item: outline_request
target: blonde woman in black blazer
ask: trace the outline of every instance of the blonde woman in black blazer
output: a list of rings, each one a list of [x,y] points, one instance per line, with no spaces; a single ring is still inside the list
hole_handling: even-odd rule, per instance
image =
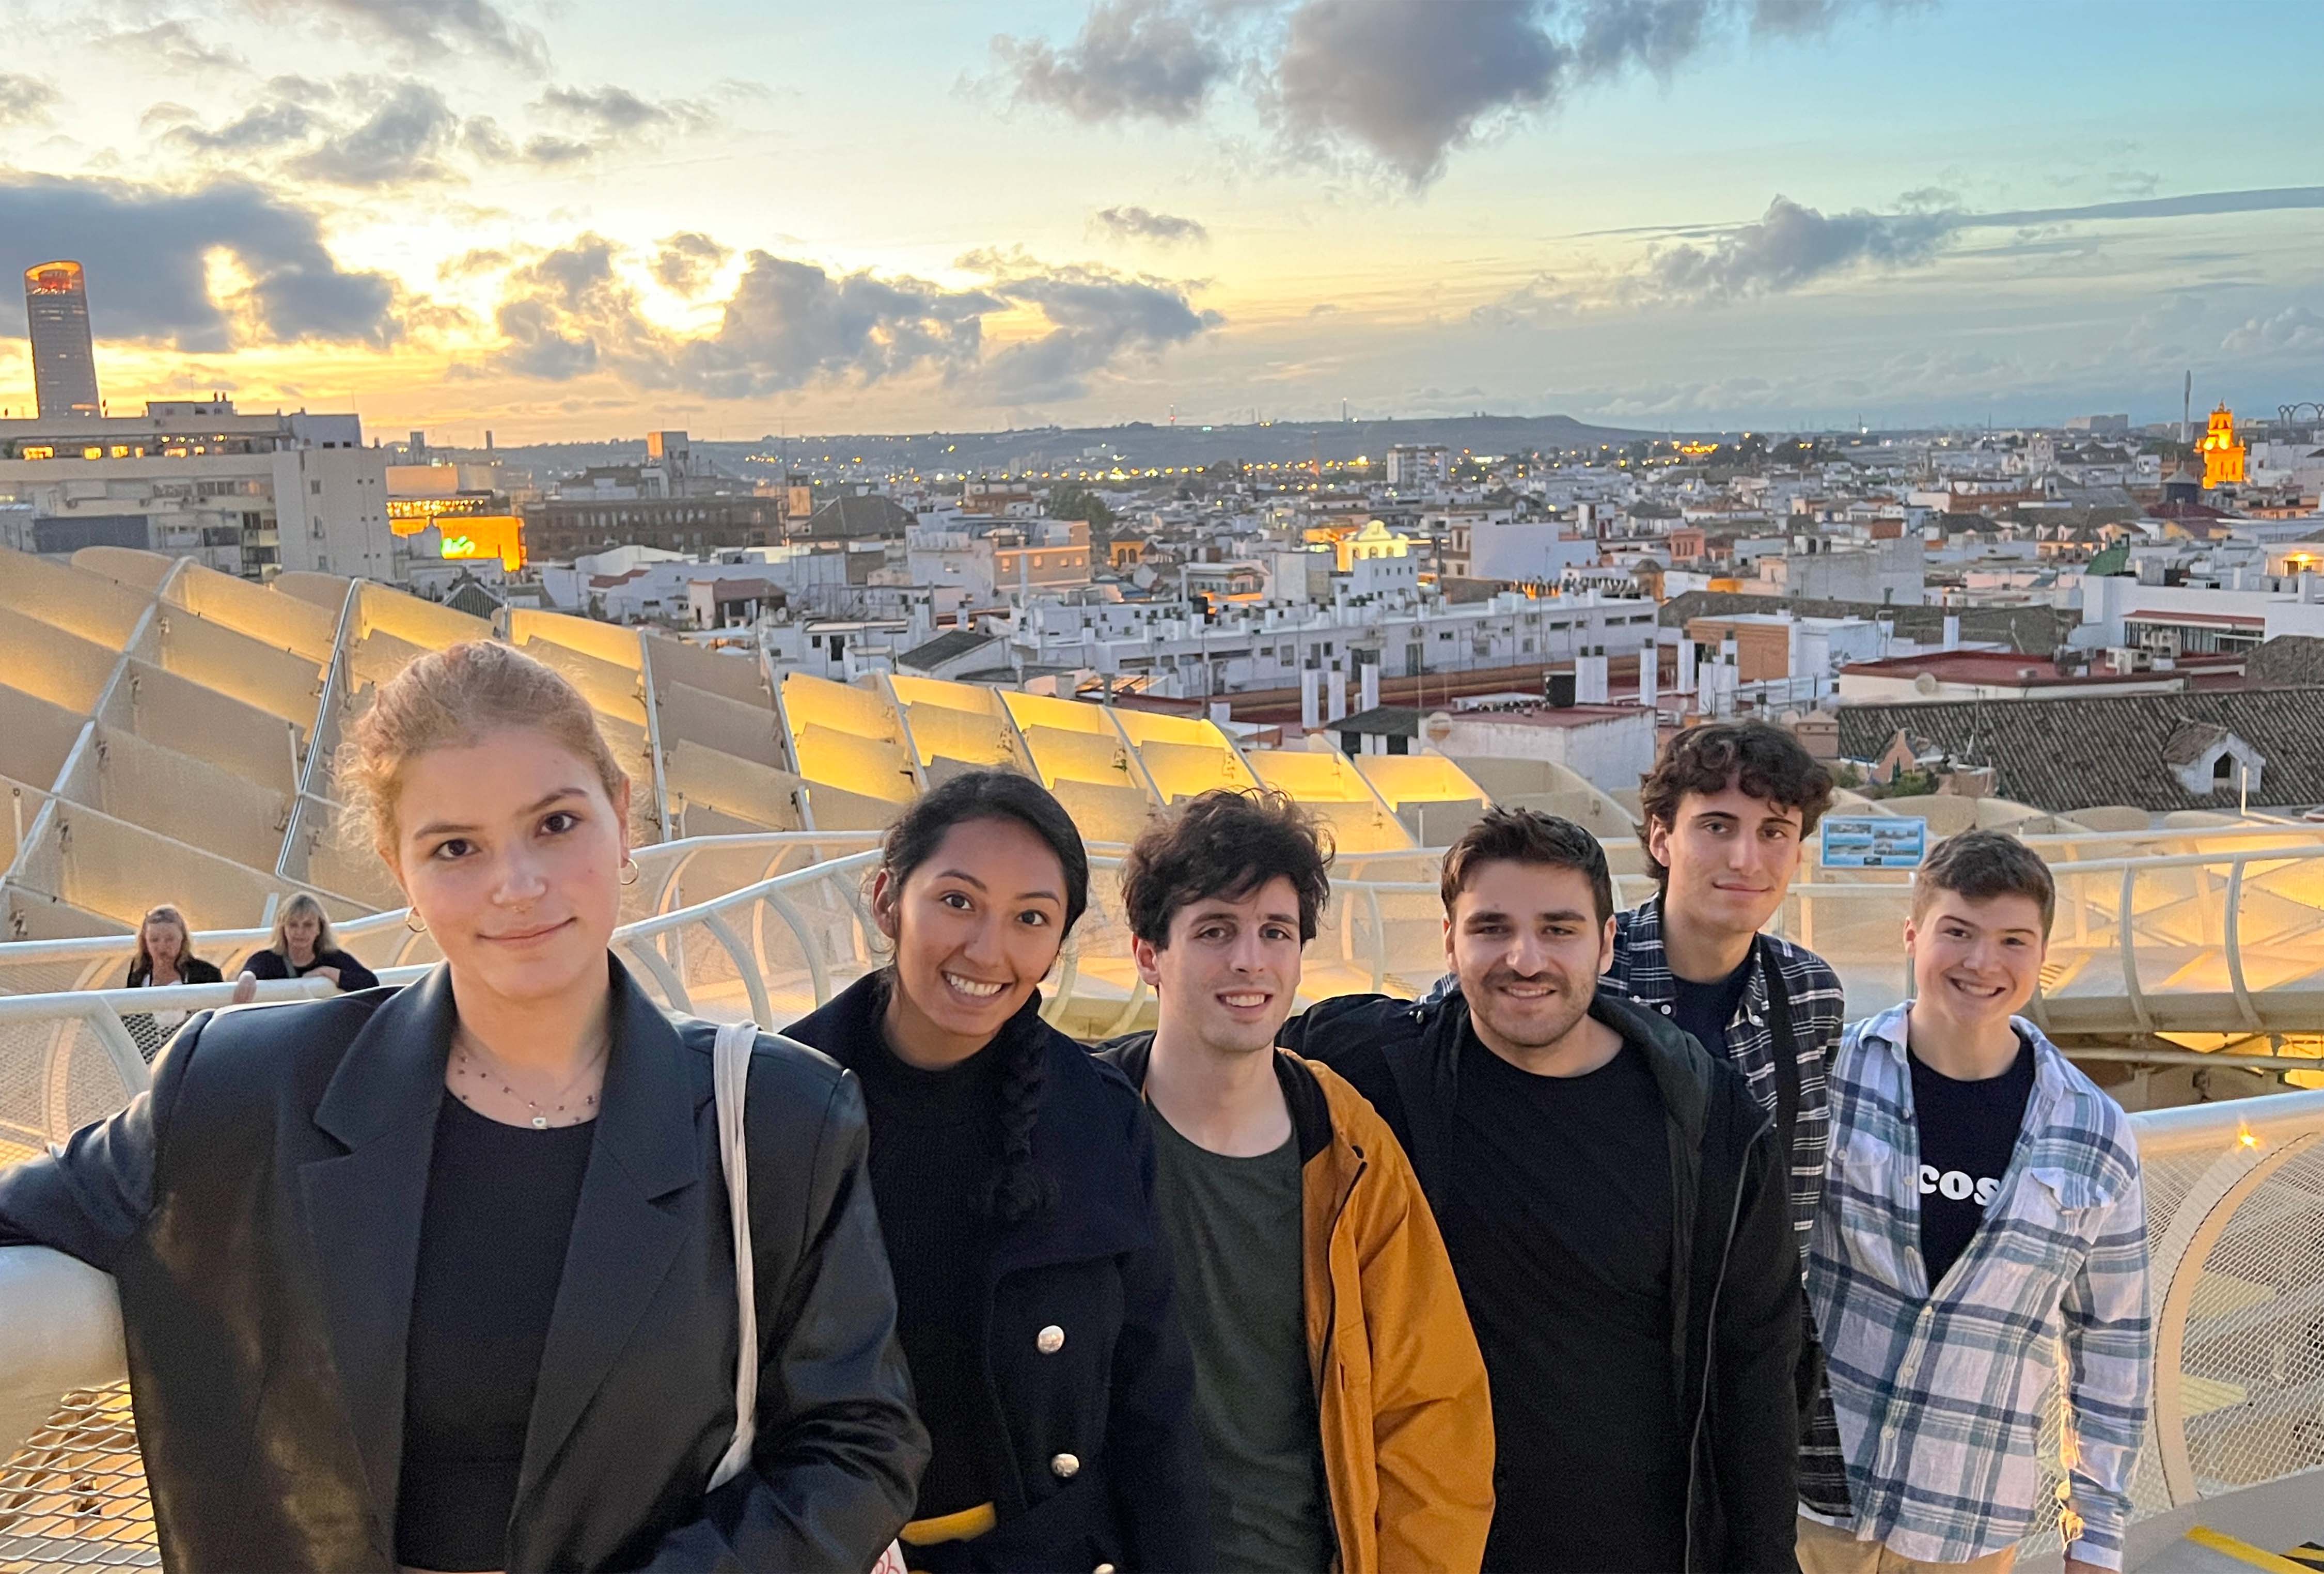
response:
[[[865,1117],[854,1081],[824,1057],[762,1037],[749,1069],[748,1135],[761,1368],[756,1444],[742,1473],[714,1491],[706,1484],[736,1427],[737,1284],[711,1082],[712,1025],[665,1014],[607,953],[626,852],[627,785],[569,684],[506,647],[472,644],[425,658],[385,687],[356,723],[338,788],[374,819],[380,849],[448,961],[418,985],[197,1018],[161,1058],[152,1091],[53,1155],[0,1174],[0,1244],[50,1245],[116,1275],[161,1554],[179,1574],[268,1574],[273,1570],[812,1569],[862,1574],[909,1513],[927,1449],[895,1338],[894,1296],[864,1167]]]

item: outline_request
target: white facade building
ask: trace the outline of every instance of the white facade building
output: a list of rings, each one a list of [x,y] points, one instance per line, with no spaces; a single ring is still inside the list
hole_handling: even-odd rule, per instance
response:
[[[32,503],[31,549],[61,557],[88,546],[112,545],[196,558],[209,566],[257,580],[281,570],[322,572],[392,581],[398,578],[401,554],[387,521],[384,451],[364,446],[359,416],[236,413],[230,400],[151,401],[143,417],[0,420],[0,494]]]
[[[1506,592],[1485,601],[1449,605],[1430,597],[1343,598],[1327,605],[1231,603],[1206,621],[1183,602],[1076,605],[1045,601],[1021,609],[1010,633],[1017,664],[1147,677],[1157,694],[1205,698],[1245,690],[1296,687],[1304,669],[1355,675],[1360,666],[1376,663],[1389,677],[1564,662],[1589,648],[1625,656],[1655,640],[1655,603],[1586,594],[1538,598]]]

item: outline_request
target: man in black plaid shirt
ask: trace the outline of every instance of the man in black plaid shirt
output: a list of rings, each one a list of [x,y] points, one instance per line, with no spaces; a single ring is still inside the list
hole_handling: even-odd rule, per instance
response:
[[[1787,730],[1757,722],[1699,725],[1674,738],[1641,785],[1642,836],[1660,891],[1638,907],[1618,916],[1614,960],[1606,980],[1692,1034],[1708,1050],[1734,1063],[1789,1150],[1788,1181],[1796,1242],[1803,1255],[1821,1199],[1829,1139],[1826,1070],[1840,1037],[1844,1016],[1841,983],[1822,958],[1761,931],[1778,911],[1802,861],[1807,837],[1830,805],[1833,780]],[[1808,1505],[1845,1514],[1849,1504],[1839,1437],[1811,1337],[1801,1367],[1800,1496]]]

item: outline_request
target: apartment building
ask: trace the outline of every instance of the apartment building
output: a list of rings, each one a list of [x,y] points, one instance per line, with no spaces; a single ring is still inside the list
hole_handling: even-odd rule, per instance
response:
[[[388,524],[385,452],[364,445],[359,417],[352,414],[242,414],[229,400],[151,401],[140,417],[74,416],[0,421],[0,495],[32,505],[23,549],[60,557],[89,546],[115,546],[194,558],[207,566],[254,580],[286,570],[399,579],[400,548]]]

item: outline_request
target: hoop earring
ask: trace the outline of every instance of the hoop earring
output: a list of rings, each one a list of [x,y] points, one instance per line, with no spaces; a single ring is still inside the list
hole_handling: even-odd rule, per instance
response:
[[[620,882],[625,887],[634,885],[640,878],[641,871],[632,857],[625,857],[622,866],[622,877]]]
[[[420,922],[417,908],[409,908],[403,925],[412,934],[423,934],[427,933],[424,922]]]

